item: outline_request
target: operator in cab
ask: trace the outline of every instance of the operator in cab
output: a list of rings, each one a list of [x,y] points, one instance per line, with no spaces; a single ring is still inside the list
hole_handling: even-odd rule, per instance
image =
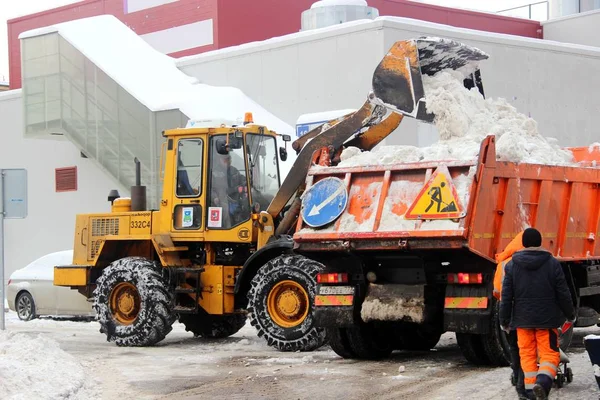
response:
[[[213,162],[212,175],[212,181],[211,202],[213,207],[221,207],[223,216],[222,227],[229,228],[249,219],[249,203],[246,178],[235,167],[231,165],[231,154],[220,155],[215,151],[212,156],[217,159]]]

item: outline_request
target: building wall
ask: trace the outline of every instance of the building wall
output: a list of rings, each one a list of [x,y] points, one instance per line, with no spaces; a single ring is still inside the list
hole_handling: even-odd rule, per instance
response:
[[[218,11],[219,25],[218,30],[219,48],[227,47],[271,38],[300,31],[301,23],[301,13],[309,8],[317,0],[302,0],[286,1],[282,7],[282,0],[218,0]]]
[[[359,109],[371,88],[371,80],[374,69],[394,41],[428,35],[448,37],[479,47],[490,54],[490,59],[483,62],[481,68],[487,97],[504,97],[521,112],[536,119],[543,135],[558,138],[563,145],[584,145],[597,141],[600,123],[600,99],[595,94],[600,92],[600,80],[588,79],[600,69],[600,49],[577,47],[534,39],[461,29],[406,19],[380,19],[372,22],[354,22],[344,27],[326,28],[316,33],[305,32],[256,44],[189,57],[179,62],[180,69],[208,84],[237,86],[247,94],[289,124],[295,124],[300,114],[350,108]],[[436,138],[425,125],[406,120],[390,138],[388,144],[430,145]],[[588,101],[575,101],[580,98]]]
[[[10,88],[21,88],[19,34],[28,30],[72,20],[104,14],[114,15],[143,37],[158,50],[175,57],[197,54],[216,49],[270,38],[299,31],[302,11],[308,9],[315,0],[296,0],[292,1],[272,0],[87,0],[74,4],[14,19],[8,21]],[[539,22],[483,13],[442,7],[405,0],[369,0],[370,5],[378,8],[381,15],[401,16],[462,27],[533,37],[542,37]]]
[[[539,22],[530,20],[510,17],[489,13],[479,12],[460,9],[455,9],[407,0],[368,0],[368,4],[373,7],[378,8],[381,16],[396,16],[416,19],[458,27],[481,30],[491,32],[509,34],[535,38],[542,38],[541,26]]]
[[[110,211],[110,204],[106,201],[110,189],[118,189],[122,196],[129,195],[126,190],[118,186],[96,167],[92,160],[81,158],[80,153],[71,142],[59,140],[23,139],[23,108],[21,90],[0,93],[0,121],[2,121],[2,144],[0,148],[0,168],[26,168],[28,176],[28,216],[24,219],[5,219],[5,276],[6,282],[13,271],[48,253],[73,248],[75,221],[75,215],[79,213],[100,212]],[[56,193],[55,188],[55,168],[68,167],[77,166],[78,178],[78,190],[74,191]]]
[[[600,36],[598,33],[598,28],[600,25],[600,10],[583,13],[547,21],[543,23],[544,33],[544,39],[555,41],[600,47]]]
[[[338,26],[321,29],[317,35],[310,31],[257,43],[217,51],[181,60],[178,64],[183,72],[211,85],[237,87],[264,107],[293,127],[299,115],[335,109],[359,108],[365,100],[371,84],[371,73],[383,55],[383,33],[381,26],[355,22]]]

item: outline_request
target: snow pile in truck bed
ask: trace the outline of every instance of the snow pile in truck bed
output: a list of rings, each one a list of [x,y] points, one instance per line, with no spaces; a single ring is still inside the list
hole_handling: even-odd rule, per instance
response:
[[[469,161],[477,158],[482,140],[488,135],[492,134],[496,136],[497,159],[505,161],[535,163],[557,165],[567,165],[572,163],[572,154],[567,150],[561,149],[554,140],[545,138],[539,133],[536,121],[519,112],[504,99],[484,99],[476,88],[469,90],[463,86],[463,75],[457,71],[443,70],[432,76],[423,75],[423,81],[428,111],[436,115],[434,122],[439,134],[440,141],[429,147],[419,148],[411,146],[382,146],[370,152],[363,152],[351,147],[344,150],[339,167],[374,165],[388,165],[396,163],[437,160],[452,160]]]
[[[22,333],[0,332],[0,397],[5,400],[30,399],[94,399],[99,398],[98,388],[88,377],[82,365],[71,355],[63,351],[57,342],[41,334],[35,336]]]

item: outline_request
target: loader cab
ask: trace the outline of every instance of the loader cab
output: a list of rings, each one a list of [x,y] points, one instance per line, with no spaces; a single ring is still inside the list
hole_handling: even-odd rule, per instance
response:
[[[163,185],[163,199],[161,206],[163,222],[169,216],[172,234],[176,236],[197,236],[196,240],[247,242],[253,240],[252,216],[266,210],[280,186],[279,163],[281,152],[277,147],[276,133],[264,127],[249,123],[242,126],[198,127],[165,131],[166,144]],[[237,234],[231,235],[232,229]]]

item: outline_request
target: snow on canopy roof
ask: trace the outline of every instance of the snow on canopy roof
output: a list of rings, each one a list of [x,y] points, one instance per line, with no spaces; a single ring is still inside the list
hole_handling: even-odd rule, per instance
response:
[[[56,32],[151,111],[179,109],[191,119],[222,118],[236,120],[243,117],[245,112],[253,112],[256,122],[280,133],[291,133],[293,128],[269,112],[238,89],[231,87],[217,87],[198,84],[198,80],[185,74],[177,68],[174,59],[157,51],[113,15],[102,15],[53,25],[28,31],[19,35],[19,40]]]

